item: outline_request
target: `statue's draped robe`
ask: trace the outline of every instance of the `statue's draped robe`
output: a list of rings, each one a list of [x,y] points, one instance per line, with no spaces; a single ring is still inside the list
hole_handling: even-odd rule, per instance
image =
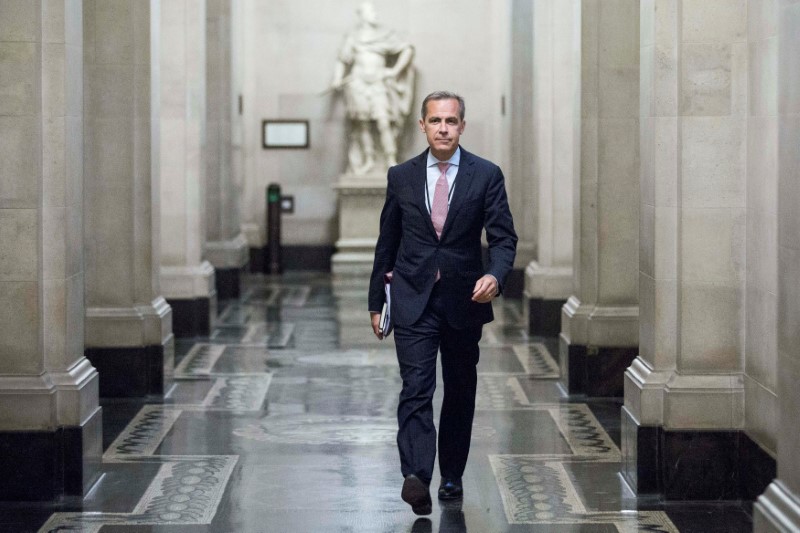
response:
[[[393,64],[399,54],[405,50],[411,48],[411,45],[398,39],[393,32],[387,29],[382,29],[371,39],[367,39],[358,31],[352,33],[347,36],[338,58],[343,63],[352,67],[344,87],[344,93],[348,117],[353,120],[361,121],[386,119],[393,124],[400,123],[409,113],[413,98],[413,70],[409,65],[394,78],[382,79],[382,71],[369,71],[365,69],[352,68],[359,61],[358,56],[362,54],[370,54],[383,57],[384,69]]]

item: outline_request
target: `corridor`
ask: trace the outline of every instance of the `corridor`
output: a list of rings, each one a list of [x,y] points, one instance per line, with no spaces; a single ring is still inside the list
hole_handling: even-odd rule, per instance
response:
[[[464,504],[435,504],[430,519],[416,517],[399,497],[401,481],[395,442],[395,411],[400,382],[391,338],[381,343],[371,336],[365,317],[366,283],[362,280],[340,281],[323,274],[290,274],[277,279],[254,274],[245,278],[242,299],[220,303],[219,315],[210,337],[177,342],[174,383],[163,403],[103,400],[103,478],[82,502],[32,505],[3,503],[0,509],[0,532],[244,532],[248,533],[443,532],[501,533],[506,532],[744,532],[752,529],[748,510],[735,505],[666,506],[635,498],[619,477],[619,401],[568,402],[559,391],[556,339],[527,338],[519,300],[502,300],[495,306],[497,319],[484,329],[471,457],[464,480]]]

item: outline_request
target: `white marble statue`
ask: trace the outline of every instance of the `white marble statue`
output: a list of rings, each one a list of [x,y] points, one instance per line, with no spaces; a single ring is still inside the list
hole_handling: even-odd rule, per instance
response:
[[[410,110],[413,99],[414,72],[411,63],[414,53],[413,46],[397,38],[393,32],[377,24],[374,7],[370,2],[364,2],[357,10],[360,21],[357,27],[347,35],[338,57],[331,89],[343,91],[350,127],[347,172],[358,175],[366,174],[372,171],[382,172],[397,162],[397,138]],[[380,145],[383,160],[379,162],[380,156],[375,146]]]

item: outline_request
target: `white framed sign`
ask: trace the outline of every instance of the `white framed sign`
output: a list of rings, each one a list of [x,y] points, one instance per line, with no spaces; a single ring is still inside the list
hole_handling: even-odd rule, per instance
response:
[[[262,121],[262,137],[264,149],[283,149],[288,148],[303,149],[309,147],[309,120],[279,119],[267,119]]]

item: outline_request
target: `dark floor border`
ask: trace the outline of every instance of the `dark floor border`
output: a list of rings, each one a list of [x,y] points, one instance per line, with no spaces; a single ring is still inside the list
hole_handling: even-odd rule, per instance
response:
[[[623,407],[621,411],[622,423],[622,476],[638,495],[652,494],[668,501],[687,501],[754,500],[763,492],[776,476],[776,464],[774,459],[762,449],[743,431],[711,431],[665,430],[659,426],[640,426],[627,409]]]
[[[176,338],[186,338],[210,335],[211,319],[211,302],[210,298],[196,298],[192,299],[167,299],[167,303],[171,306],[173,319],[173,333]]]
[[[559,361],[561,369],[561,385],[570,396],[604,397],[624,397],[624,372],[632,363],[638,354],[638,347],[605,347],[570,344],[563,336],[559,336]]]
[[[283,272],[290,271],[304,271],[331,272],[331,260],[336,248],[331,245],[286,245],[281,248],[281,267]],[[268,247],[255,248],[251,247],[249,267],[251,273],[267,273],[269,262]]]
[[[222,300],[235,299],[241,297],[241,278],[242,268],[215,268],[215,285],[218,299]]]
[[[561,309],[567,300],[556,300],[537,298],[532,298],[528,300],[528,333],[533,336],[554,337],[558,337],[561,329]]]
[[[165,345],[150,345],[152,346],[132,347],[86,348],[85,355],[99,373],[99,395],[103,397],[124,398],[155,396],[162,396],[171,385],[172,377],[171,369],[172,365],[171,350],[165,350]]]
[[[0,431],[0,487],[0,501],[55,501],[63,497],[82,497],[90,491],[101,475],[102,437],[102,409],[98,409],[82,426],[61,427],[53,431]]]

